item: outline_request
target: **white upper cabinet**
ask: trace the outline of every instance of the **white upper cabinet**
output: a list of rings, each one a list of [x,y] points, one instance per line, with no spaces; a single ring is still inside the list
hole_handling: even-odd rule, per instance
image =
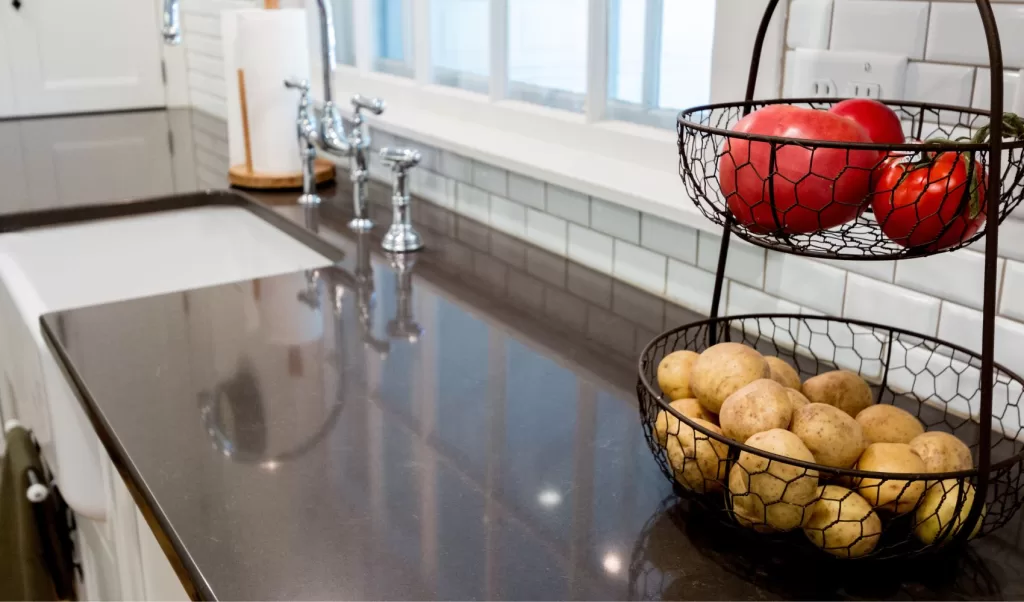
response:
[[[7,1],[0,3],[0,116],[90,112],[165,106],[165,97],[161,66],[161,43],[156,2],[136,0],[94,0],[88,1],[48,0],[20,0],[20,8]]]

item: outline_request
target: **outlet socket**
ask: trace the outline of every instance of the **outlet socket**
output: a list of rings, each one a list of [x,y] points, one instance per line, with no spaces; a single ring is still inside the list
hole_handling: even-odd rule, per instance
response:
[[[874,53],[829,51],[808,49],[798,49],[791,54],[792,63],[787,70],[792,74],[793,80],[790,92],[793,97],[834,97],[840,94],[849,97],[903,99],[908,58],[904,56]]]

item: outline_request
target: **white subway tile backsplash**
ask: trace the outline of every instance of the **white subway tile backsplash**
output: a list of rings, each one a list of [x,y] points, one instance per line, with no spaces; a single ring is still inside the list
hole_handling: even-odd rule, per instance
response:
[[[897,263],[895,279],[896,284],[979,309],[982,308],[984,275],[984,254],[965,249],[956,252],[939,254],[927,257],[903,260]],[[1001,264],[997,271],[1001,272]]]
[[[1024,263],[1008,260],[1005,267],[1005,272],[999,307],[999,313],[1017,320],[1024,321]]]
[[[456,201],[455,208],[458,213],[484,223],[488,222],[490,218],[490,195],[484,191],[462,182],[457,182],[456,187]]]
[[[934,335],[938,325],[940,299],[911,291],[907,289],[854,274],[850,274],[848,278],[845,305],[842,316],[898,327],[921,334]]]
[[[789,313],[794,314],[799,313],[800,307],[793,303],[769,295],[761,291],[733,281],[728,284],[727,314],[732,315],[755,313]]]
[[[879,280],[887,282],[893,282],[894,278],[894,274],[897,262],[884,260],[880,261],[853,261],[831,260],[823,260],[819,259],[818,261],[836,268],[841,269],[860,274]]]
[[[825,264],[794,255],[772,252],[768,254],[765,271],[764,289],[767,293],[794,301],[800,305],[812,308],[836,316],[842,314],[846,272]]]
[[[999,225],[999,248],[998,252],[999,256],[1017,260],[1024,261],[1024,221],[1018,218],[1024,217],[1024,215],[1014,212]],[[983,251],[985,239],[978,240],[978,244],[977,250]]]
[[[498,196],[492,196],[490,210],[490,225],[496,229],[518,237],[524,237],[526,233],[526,208],[522,205]]]
[[[697,261],[697,245],[698,233],[696,229],[673,222],[646,213],[641,215],[641,245],[668,256],[695,265]]]
[[[460,182],[472,182],[473,168],[473,162],[469,159],[448,151],[441,151],[439,162],[439,168],[441,174]]]
[[[614,240],[614,249],[613,273],[615,277],[657,294],[664,294],[666,282],[666,257],[635,245],[619,240]]]
[[[764,249],[739,240],[734,235],[730,240],[725,276],[730,279],[739,281],[759,289],[764,285],[765,259],[766,254]],[[721,236],[704,231],[700,231],[698,235],[698,252],[697,265],[705,271],[714,273],[716,271],[721,243]]]
[[[913,62],[908,65],[904,99],[957,106],[968,106],[971,102],[975,68],[969,66],[941,64],[921,62]]]
[[[640,244],[640,213],[636,210],[595,198],[591,202],[591,216],[590,225],[594,229],[635,244]]]
[[[813,357],[825,366],[832,365],[857,372],[863,377],[877,383],[882,373],[882,361],[888,336],[887,331],[872,329],[846,323],[813,319],[818,313],[812,310],[803,309],[800,313],[809,317],[802,319],[797,334],[798,352]]]
[[[830,49],[845,51],[865,51],[904,55],[912,59],[921,59],[924,55],[928,21],[929,2],[896,0],[883,1],[873,0],[834,0]]]
[[[710,313],[712,302],[712,295],[715,278],[714,274],[703,270],[697,267],[671,259],[668,259],[668,277],[666,291],[668,298],[689,309],[705,314]],[[724,295],[728,291],[722,291]]]
[[[981,327],[982,315],[980,311],[943,300],[938,332],[938,338],[974,351],[980,351],[982,331]]]
[[[789,10],[786,37],[788,48],[828,49],[833,7],[833,0],[791,0]]]
[[[547,185],[547,212],[551,214],[585,226],[589,226],[590,206],[590,199],[584,194],[557,186]]]
[[[979,11],[974,2],[933,2],[930,15],[926,56],[928,60],[983,65],[988,65],[989,57]],[[1024,5],[1013,3],[1005,3],[992,6],[999,30],[1005,67],[1024,67],[1024,45],[1008,42],[1022,39],[1024,35]]]
[[[451,207],[454,201],[449,184],[450,180],[432,171],[415,169],[410,172],[410,192],[441,206]]]
[[[567,222],[560,218],[530,208],[526,209],[526,235],[531,242],[558,255],[565,255],[567,242]]]
[[[938,334],[939,338],[964,347],[977,353],[981,352],[982,336],[982,312],[948,302],[942,302],[942,315]],[[997,315],[995,322],[995,336],[994,353],[995,361],[1016,372],[1024,375],[1024,354],[1020,353],[1024,346],[1024,324]]]
[[[978,68],[975,80],[973,98],[970,106],[982,109],[989,109],[991,101],[991,70],[987,68]],[[1004,70],[1003,85],[1004,112],[1012,111],[1015,107],[1017,91],[1020,80],[1020,72]]]
[[[591,268],[606,273],[611,273],[613,269],[613,238],[578,225],[570,223],[568,230],[568,255],[572,260]]]
[[[509,173],[508,178],[509,199],[540,210],[545,210],[546,206],[545,197],[545,184],[541,181],[514,173]]]
[[[506,170],[486,164],[474,161],[472,181],[475,186],[491,193],[504,197],[508,195],[508,173]]]
[[[1003,365],[1010,370],[1020,375],[1024,375],[1024,356],[1021,352],[1024,347],[1024,324],[997,316],[995,320],[995,338],[994,353],[995,361]]]

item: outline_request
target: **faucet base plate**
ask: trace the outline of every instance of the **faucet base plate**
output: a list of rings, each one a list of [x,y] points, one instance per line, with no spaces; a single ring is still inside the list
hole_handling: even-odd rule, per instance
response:
[[[419,251],[424,247],[420,235],[411,228],[411,226],[400,224],[392,224],[382,240],[382,246],[385,251],[392,253],[405,253]]]
[[[356,217],[349,221],[347,225],[349,229],[358,232],[368,232],[374,227],[374,223],[369,218],[364,218]]]

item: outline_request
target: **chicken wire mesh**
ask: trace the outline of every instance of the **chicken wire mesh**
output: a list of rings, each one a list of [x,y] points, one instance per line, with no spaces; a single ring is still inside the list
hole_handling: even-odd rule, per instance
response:
[[[887,259],[928,255],[969,245],[984,235],[991,150],[983,141],[987,136],[988,112],[920,103],[886,101],[903,125],[906,144],[895,145],[809,140],[760,135],[732,130],[747,112],[784,104],[827,112],[839,99],[800,99],[740,102],[702,106],[683,111],[678,119],[679,171],[689,196],[706,217],[752,243],[785,252],[852,259]],[[1024,143],[1018,136],[1024,133],[1024,122],[1009,114],[1004,121],[1004,135],[998,196],[1000,221],[1020,203]]]
[[[708,519],[707,511],[675,496],[664,498],[641,530],[632,549],[628,574],[630,600],[675,600],[726,597],[741,599],[757,596],[784,599],[1006,599],[1009,594],[1002,591],[999,580],[993,573],[992,562],[969,549],[959,554],[921,556],[896,562],[872,562],[869,579],[865,579],[864,561],[853,563],[823,555],[811,549],[767,546],[759,535]],[[708,579],[713,569],[734,576],[733,580]]]
[[[754,315],[715,318],[684,326],[660,335],[645,348],[640,359],[638,389],[640,413],[647,442],[662,470],[680,495],[711,509],[727,521],[767,537],[795,539],[839,558],[885,557],[911,555],[969,537],[985,535],[1007,523],[1019,507],[1022,493],[1022,403],[1024,381],[1000,366],[995,365],[989,481],[980,518],[970,534],[965,531],[979,475],[981,357],[965,349],[898,329],[857,321],[800,315]],[[802,380],[832,370],[852,370],[868,383],[874,403],[898,406],[917,418],[927,431],[952,434],[970,449],[972,469],[941,473],[903,467],[882,472],[823,465],[811,457],[792,455],[785,438],[797,436],[783,429],[758,433],[743,442],[728,439],[713,422],[688,417],[657,388],[657,366],[665,356],[677,350],[704,351],[711,340],[739,342],[794,365]]]

